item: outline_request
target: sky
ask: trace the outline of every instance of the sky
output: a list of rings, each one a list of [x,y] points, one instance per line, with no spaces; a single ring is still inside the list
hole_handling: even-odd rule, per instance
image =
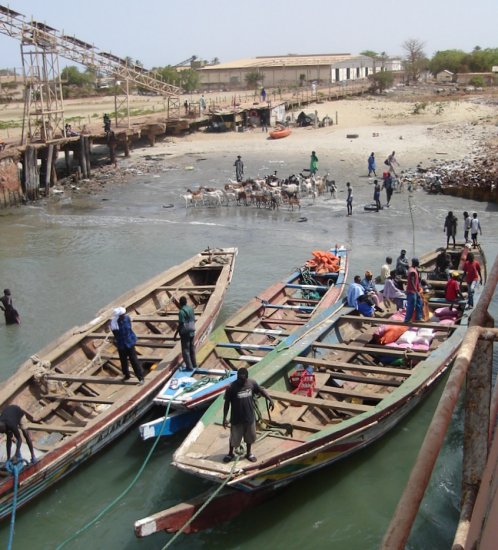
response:
[[[178,64],[194,55],[209,61],[216,57],[223,62],[262,55],[356,53],[366,50],[385,52],[392,57],[405,54],[402,45],[408,38],[424,42],[424,51],[430,58],[437,50],[459,49],[469,52],[476,46],[483,48],[498,48],[498,0],[348,0],[314,0],[309,3],[289,0],[266,0],[259,2],[236,0],[84,0],[0,0],[0,4],[20,13],[94,45],[101,50],[111,52],[120,57],[130,57],[143,63],[146,68]],[[0,33],[0,68],[21,67],[19,41]]]

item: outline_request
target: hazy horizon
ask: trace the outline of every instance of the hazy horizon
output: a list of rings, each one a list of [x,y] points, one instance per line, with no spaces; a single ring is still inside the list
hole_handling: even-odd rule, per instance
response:
[[[404,55],[402,44],[408,39],[415,39],[425,43],[424,52],[430,57],[439,50],[458,49],[469,52],[479,45],[482,49],[498,47],[495,30],[498,13],[498,1],[478,0],[471,5],[461,0],[420,1],[415,4],[390,0],[379,0],[375,3],[357,0],[349,4],[334,6],[328,0],[316,0],[308,10],[297,9],[287,2],[276,0],[259,5],[251,5],[235,0],[214,0],[210,3],[193,0],[187,3],[144,0],[139,4],[130,0],[123,0],[119,3],[88,0],[72,4],[70,8],[64,0],[46,0],[45,4],[34,0],[17,0],[7,5],[10,9],[41,22],[120,57],[130,57],[143,63],[145,68],[178,64],[194,55],[209,61],[216,58],[223,62],[252,57],[294,54],[323,54],[341,52],[356,54],[366,50],[382,52],[394,57]],[[20,42],[0,33],[1,68],[21,67]]]

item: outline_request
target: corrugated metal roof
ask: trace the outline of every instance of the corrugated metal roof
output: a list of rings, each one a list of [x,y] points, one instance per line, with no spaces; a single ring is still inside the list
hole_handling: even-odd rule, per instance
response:
[[[354,55],[346,53],[338,54],[295,55],[275,56],[265,56],[243,59],[215,65],[204,66],[201,70],[216,70],[260,68],[303,66],[329,65],[346,60],[361,59],[370,60],[370,58],[360,55]]]

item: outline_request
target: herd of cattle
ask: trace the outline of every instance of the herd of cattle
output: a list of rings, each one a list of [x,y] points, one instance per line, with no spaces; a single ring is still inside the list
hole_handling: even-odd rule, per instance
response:
[[[243,205],[247,206],[251,205],[260,208],[276,209],[282,206],[286,206],[292,210],[296,207],[300,209],[300,198],[307,197],[315,198],[329,191],[335,194],[335,181],[328,181],[328,174],[322,176],[298,174],[282,180],[275,175],[268,176],[263,179],[252,179],[239,183],[231,181],[221,189],[210,188],[202,186],[197,190],[193,191],[189,189],[183,196],[186,207]]]

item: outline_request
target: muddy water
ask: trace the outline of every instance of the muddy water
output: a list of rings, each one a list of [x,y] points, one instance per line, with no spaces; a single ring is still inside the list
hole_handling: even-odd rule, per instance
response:
[[[444,243],[443,222],[448,209],[455,211],[461,224],[463,210],[478,211],[484,232],[482,240],[490,265],[498,252],[498,219],[495,206],[439,196],[428,196],[422,191],[395,193],[391,207],[379,213],[363,211],[362,206],[372,200],[373,188],[369,179],[351,175],[351,166],[345,165],[334,174],[339,187],[337,198],[303,199],[301,211],[272,211],[240,206],[186,209],[181,194],[201,183],[220,188],[232,174],[233,158],[221,155],[202,160],[200,155],[158,162],[155,174],[137,175],[126,185],[107,185],[101,193],[91,196],[78,195],[53,202],[0,213],[0,287],[11,287],[15,304],[22,316],[22,327],[0,326],[1,379],[6,379],[21,362],[70,327],[93,318],[97,310],[128,289],[206,247],[237,246],[239,250],[235,275],[221,315],[226,318],[253,296],[309,257],[312,249],[324,249],[339,242],[351,249],[350,277],[367,269],[378,272],[386,254],[397,256],[401,247],[417,255]],[[176,548],[261,548],[334,548],[361,549],[378,547],[406,480],[441,390],[441,386],[387,438],[343,463],[324,470],[289,487],[281,498],[263,505],[227,525],[178,540]],[[52,549],[77,530],[129,485],[150,448],[132,431],[17,514],[15,548]],[[136,487],[95,526],[70,543],[67,548],[161,548],[171,537],[163,534],[139,541],[133,535],[134,521],[205,490],[210,485],[173,470],[168,464],[181,437],[161,443]],[[411,542],[411,548],[448,547],[458,513],[461,424],[456,421]],[[274,160],[248,155],[243,159],[253,172],[289,174],[302,170],[302,164],[290,156]],[[355,202],[353,217],[345,217],[345,181],[353,182]],[[0,539],[7,540],[7,525],[2,525]]]

